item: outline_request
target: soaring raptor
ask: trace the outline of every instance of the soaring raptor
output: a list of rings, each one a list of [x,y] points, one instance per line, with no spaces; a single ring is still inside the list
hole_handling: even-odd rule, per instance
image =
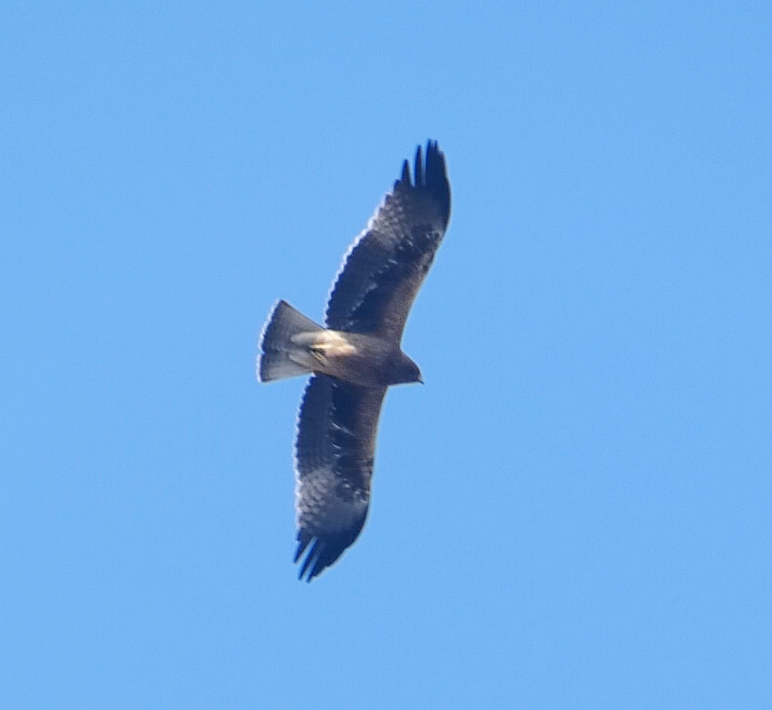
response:
[[[323,328],[282,300],[274,306],[261,335],[257,372],[260,382],[313,373],[303,396],[299,413],[295,449],[297,540],[296,562],[302,559],[299,576],[309,581],[333,564],[360,533],[368,512],[378,419],[388,386],[422,381],[419,367],[401,350],[400,343],[409,311],[446,231],[450,214],[450,189],[444,157],[436,142],[429,141],[424,159],[420,145],[416,152],[413,180],[407,159],[400,176],[364,230],[349,248],[329,296]]]

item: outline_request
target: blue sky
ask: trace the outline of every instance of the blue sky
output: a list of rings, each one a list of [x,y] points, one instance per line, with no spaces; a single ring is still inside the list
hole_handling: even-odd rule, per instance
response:
[[[530,708],[767,708],[772,696],[772,406],[772,92],[772,12],[768,3],[436,3],[391,1],[387,3],[6,3],[0,11],[0,317],[5,415],[0,501],[0,693],[7,708]],[[402,344],[422,369],[427,386],[395,388],[388,396],[380,428],[371,512],[363,535],[341,560],[311,584],[297,582],[294,553],[292,438],[302,379],[260,387],[254,380],[255,345],[266,314],[280,296],[318,320],[342,255],[420,142],[436,138],[446,152],[453,191],[451,228],[412,313]]]

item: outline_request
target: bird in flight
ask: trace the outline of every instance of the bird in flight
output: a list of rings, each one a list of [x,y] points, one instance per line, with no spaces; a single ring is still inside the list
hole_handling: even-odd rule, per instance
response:
[[[317,324],[280,299],[268,317],[261,336],[256,375],[261,383],[311,373],[300,405],[295,446],[297,541],[295,562],[301,561],[299,578],[310,581],[338,559],[360,534],[368,512],[378,420],[388,386],[422,381],[419,367],[400,349],[401,339],[409,311],[446,231],[450,215],[450,189],[444,156],[436,142],[427,142],[425,158],[419,145],[412,178],[409,162],[405,159],[400,177],[348,251],[333,284],[327,304],[324,327]]]

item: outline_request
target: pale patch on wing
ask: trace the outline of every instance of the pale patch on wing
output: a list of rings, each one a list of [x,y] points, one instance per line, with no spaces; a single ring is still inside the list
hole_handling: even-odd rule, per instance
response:
[[[314,333],[304,333],[293,336],[291,339],[294,344],[304,346],[331,357],[352,355],[357,353],[356,347],[346,338],[344,334],[329,330],[325,330]]]

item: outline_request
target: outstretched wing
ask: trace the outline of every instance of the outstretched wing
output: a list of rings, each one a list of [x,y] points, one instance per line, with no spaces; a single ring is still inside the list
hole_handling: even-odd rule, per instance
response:
[[[435,141],[427,143],[425,164],[420,145],[415,160],[415,179],[412,183],[408,160],[404,162],[402,174],[363,232],[350,247],[332,289],[326,312],[326,326],[331,329],[364,333],[376,333],[399,344],[409,311],[447,228],[450,214],[450,190],[444,156]]]
[[[368,509],[378,419],[386,389],[361,387],[317,373],[311,379],[304,394],[300,409],[295,450],[295,466],[297,479],[296,506],[299,544],[295,556],[295,563],[305,554],[298,577],[310,580],[336,561],[346,548],[354,542],[364,525]]]

